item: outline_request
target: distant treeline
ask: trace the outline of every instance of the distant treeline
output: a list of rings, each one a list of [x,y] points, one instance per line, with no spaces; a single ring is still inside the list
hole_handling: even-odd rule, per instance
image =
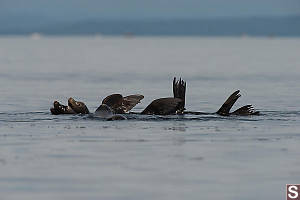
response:
[[[78,22],[59,23],[38,21],[40,23],[29,23],[31,22],[22,23],[22,20],[15,20],[11,23],[7,20],[0,20],[0,35],[25,35],[34,33],[38,33],[48,35],[94,35],[98,34],[109,35],[120,35],[163,36],[238,36],[242,35],[259,36],[300,36],[300,16],[295,16],[293,17],[285,17],[263,18],[259,17],[255,18],[236,18],[230,19],[226,18],[222,19],[185,19],[163,20],[90,20]]]

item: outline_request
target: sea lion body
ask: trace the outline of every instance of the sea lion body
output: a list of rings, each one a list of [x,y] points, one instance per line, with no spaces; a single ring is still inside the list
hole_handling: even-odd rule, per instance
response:
[[[108,121],[121,120],[123,120],[128,119],[124,116],[119,114],[114,114],[113,110],[107,105],[105,104],[101,104],[96,110],[94,114],[96,117],[100,117],[106,119]]]
[[[182,101],[182,100],[178,98],[168,97],[167,98],[163,98],[157,99],[151,102],[141,113],[141,114],[152,115],[167,115],[176,114],[176,113],[180,108]]]

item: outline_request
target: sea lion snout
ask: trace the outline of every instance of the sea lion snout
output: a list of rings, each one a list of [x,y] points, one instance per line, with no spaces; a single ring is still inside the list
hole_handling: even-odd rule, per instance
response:
[[[71,96],[68,100],[68,104],[76,113],[81,114],[89,114],[89,111],[85,104],[83,102],[79,102],[74,99]]]
[[[76,102],[71,96],[68,100],[68,105],[71,106],[76,104]]]

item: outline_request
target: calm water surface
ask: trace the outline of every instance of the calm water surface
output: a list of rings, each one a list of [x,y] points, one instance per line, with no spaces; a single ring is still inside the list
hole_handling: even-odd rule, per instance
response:
[[[85,199],[89,200],[100,199],[171,199],[226,199],[230,200],[251,199],[270,199],[279,200],[285,198],[285,183],[300,183],[300,55],[300,39],[286,38],[167,38],[79,37],[60,37],[35,39],[24,37],[1,37],[0,45],[0,199]],[[92,112],[96,109],[104,97],[112,93],[121,93],[125,95],[140,93],[146,97],[133,111],[140,112],[155,98],[172,96],[172,80],[173,76],[182,77],[187,81],[187,110],[215,112],[230,94],[240,88],[242,96],[235,107],[253,104],[263,115],[251,117],[222,117],[214,115],[156,117],[129,116],[130,120],[109,122],[81,115],[54,116],[48,111],[55,99],[65,104],[69,96],[85,102]]]

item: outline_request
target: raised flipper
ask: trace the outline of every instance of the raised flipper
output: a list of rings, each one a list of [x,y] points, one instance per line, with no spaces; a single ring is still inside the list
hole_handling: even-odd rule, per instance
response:
[[[253,115],[259,115],[259,111],[256,111],[253,107],[252,105],[248,105],[244,106],[231,113],[231,115],[238,115],[242,116]]]
[[[137,94],[135,95],[131,95],[124,97],[120,94],[114,94],[107,96],[102,102],[102,104],[106,104],[108,106],[112,109],[114,113],[122,114],[129,111],[130,110],[137,104],[140,103],[140,99],[141,100],[145,97],[142,95]]]
[[[234,104],[241,95],[239,93],[240,91],[238,90],[234,92],[225,102],[221,107],[216,113],[223,116],[229,116],[230,114],[230,110]]]
[[[259,111],[256,111],[253,107],[252,105],[247,105],[240,108],[231,113],[230,114],[230,110],[234,104],[241,95],[239,93],[240,91],[238,90],[234,92],[226,101],[217,112],[217,114],[224,116],[235,115],[245,116],[252,115],[259,115]]]
[[[145,96],[138,94],[134,94],[136,95],[130,95],[123,98],[122,107],[123,107],[125,112],[128,112],[129,111],[139,103],[140,103],[140,102],[144,97]]]
[[[176,114],[176,112],[179,108],[181,106],[182,100],[178,98],[174,98],[170,97],[171,98],[163,98],[157,99],[151,102],[144,110],[141,114],[148,114],[163,115]]]
[[[110,95],[103,99],[102,104],[104,104],[108,106],[114,111],[121,107],[122,105],[123,100],[123,96],[120,94],[114,94]]]
[[[50,110],[53,115],[66,114],[76,114],[76,113],[70,106],[66,106],[61,104],[57,101],[54,101],[53,106],[53,108],[50,108]]]
[[[186,86],[186,82],[180,78],[180,79],[176,81],[176,77],[174,77],[173,82],[173,92],[174,98],[178,98],[182,100],[182,103],[181,101],[180,106],[178,110],[179,112],[183,112],[185,109],[185,102]]]

